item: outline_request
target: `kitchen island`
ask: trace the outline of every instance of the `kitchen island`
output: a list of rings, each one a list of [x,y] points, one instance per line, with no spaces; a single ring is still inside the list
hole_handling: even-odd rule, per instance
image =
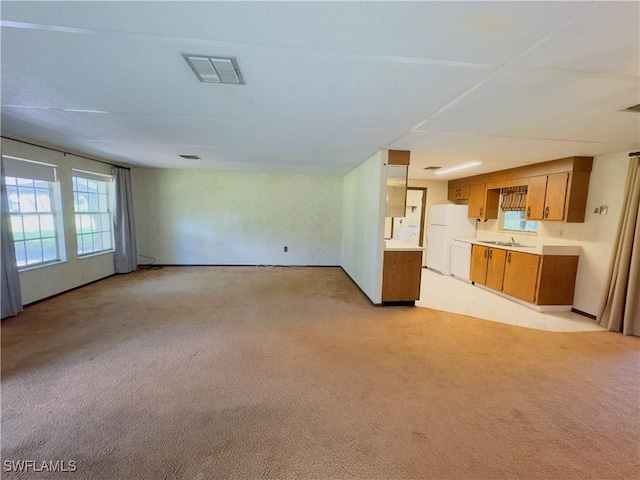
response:
[[[423,247],[390,239],[385,241],[383,269],[382,305],[415,305],[415,301],[420,299],[420,284],[421,280]]]

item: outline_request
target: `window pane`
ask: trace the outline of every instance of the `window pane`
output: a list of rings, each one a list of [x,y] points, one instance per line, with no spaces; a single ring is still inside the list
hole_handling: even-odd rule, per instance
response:
[[[104,212],[108,211],[108,207],[107,196],[106,194],[100,194],[99,197],[99,211]]]
[[[51,238],[47,239],[42,239],[43,257],[43,261],[52,261],[58,259],[57,247],[57,243],[55,238]]]
[[[33,187],[33,181],[32,179],[18,178],[17,179],[17,185],[20,186],[28,186]]]
[[[84,253],[89,253],[93,251],[93,234],[83,234],[82,237],[83,249]]]
[[[17,265],[20,267],[26,265],[26,253],[25,246],[23,241],[18,241],[20,242],[15,242],[15,249]]]
[[[36,189],[37,208],[38,212],[51,212],[52,210],[51,205],[51,201],[50,190]]]
[[[13,236],[14,241],[20,240],[24,240],[24,235],[22,221],[22,215],[11,215],[11,225]]]
[[[35,186],[36,188],[49,189],[50,187],[50,183],[46,181],[36,180],[35,181]]]
[[[78,190],[77,185],[77,177],[73,176],[75,177],[72,177],[73,189],[74,192]]]
[[[36,202],[35,193],[34,189],[26,188],[20,188],[19,186],[18,190],[20,207],[20,211],[24,213],[32,212],[36,212]]]
[[[79,192],[78,195],[78,207],[77,211],[80,212],[85,212],[89,211],[89,199],[88,201],[89,194],[87,193]]]
[[[55,237],[55,229],[54,216],[51,214],[46,214],[44,215],[40,215],[40,225],[41,237]]]
[[[7,176],[6,178],[5,176],[5,181],[6,185],[16,185],[16,178],[14,177]]]
[[[111,231],[111,215],[107,213],[103,214],[102,215],[102,231]]]
[[[23,218],[23,227],[24,235],[25,239],[32,239],[40,237],[40,230],[39,219],[37,215],[24,215]]]
[[[82,178],[78,177],[77,180],[77,190],[81,192],[87,192],[88,190],[87,179]]]
[[[110,250],[114,247],[112,247],[112,242],[111,235],[109,232],[105,232],[103,233],[102,234],[102,244],[104,249],[106,250]]]
[[[91,215],[93,224],[94,227],[92,231],[94,232],[98,232],[102,231],[101,224],[101,215],[99,214],[93,214]]]
[[[98,192],[106,195],[108,190],[107,189],[108,182],[99,182],[98,185]]]
[[[88,191],[92,193],[97,193],[98,191],[98,182],[95,180],[87,180],[88,187]]]
[[[8,193],[9,207],[10,212],[20,212],[20,207],[17,187],[8,186],[7,189]]]
[[[91,212],[95,212],[99,211],[99,205],[98,194],[94,194],[92,193],[90,194],[89,195],[89,211]]]
[[[27,240],[25,243],[27,260],[27,264],[39,263],[43,261],[41,240],[38,239],[34,240]]]

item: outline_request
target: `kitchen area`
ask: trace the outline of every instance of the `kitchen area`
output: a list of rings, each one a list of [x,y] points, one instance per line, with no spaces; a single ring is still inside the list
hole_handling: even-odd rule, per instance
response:
[[[431,205],[423,214],[420,227],[414,218],[405,226],[420,231],[409,240],[404,230],[392,232],[399,223],[396,217],[385,225],[385,283],[390,286],[392,279],[386,272],[393,272],[396,277],[415,278],[417,262],[423,262],[419,282],[413,281],[413,295],[416,306],[464,314],[524,327],[553,331],[587,331],[600,329],[590,314],[573,308],[578,268],[582,251],[580,243],[539,235],[535,230],[546,224],[559,225],[560,237],[564,226],[584,223],[592,161],[590,157],[570,157],[481,175],[450,180],[447,185],[447,203]],[[404,270],[388,267],[387,262],[400,251],[413,252],[413,259]],[[408,205],[414,202],[406,202],[403,222],[412,212]],[[389,300],[383,295],[383,305],[398,300]]]

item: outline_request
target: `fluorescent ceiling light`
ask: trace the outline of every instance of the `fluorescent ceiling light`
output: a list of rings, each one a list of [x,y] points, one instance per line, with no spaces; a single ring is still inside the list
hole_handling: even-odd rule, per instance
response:
[[[465,169],[476,166],[481,164],[481,162],[477,161],[472,161],[474,162],[469,162],[456,166],[434,172],[435,175],[440,175],[449,173]]]

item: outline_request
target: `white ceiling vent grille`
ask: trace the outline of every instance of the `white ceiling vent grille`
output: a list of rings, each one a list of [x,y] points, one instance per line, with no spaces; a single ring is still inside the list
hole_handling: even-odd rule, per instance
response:
[[[245,84],[245,82],[239,68],[236,57],[195,55],[187,54],[182,53],[182,56],[196,75],[200,82],[208,83]]]

